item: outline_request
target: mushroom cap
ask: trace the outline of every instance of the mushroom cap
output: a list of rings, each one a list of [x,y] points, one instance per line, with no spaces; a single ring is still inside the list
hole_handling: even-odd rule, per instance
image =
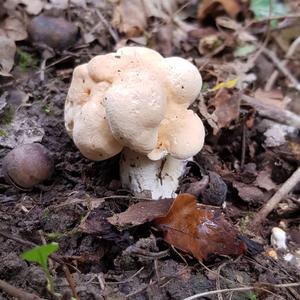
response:
[[[157,160],[169,154],[178,159],[186,159],[194,155],[201,150],[204,142],[204,129],[201,119],[187,108],[196,98],[200,92],[202,84],[201,76],[196,67],[187,60],[177,57],[164,58],[156,51],[141,47],[124,47],[113,53],[96,56],[89,62],[75,68],[70,88],[67,97],[65,107],[65,124],[68,132],[83,155],[93,160],[103,160],[118,154],[125,146],[139,153],[145,154],[152,160]]]

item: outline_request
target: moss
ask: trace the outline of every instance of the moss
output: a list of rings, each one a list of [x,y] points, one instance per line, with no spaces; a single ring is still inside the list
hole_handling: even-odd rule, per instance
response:
[[[34,55],[20,49],[17,49],[17,53],[18,65],[21,70],[25,72],[29,68],[33,68],[37,67],[38,63],[38,59],[34,57]]]
[[[12,122],[14,115],[15,111],[16,110],[12,107],[9,106],[5,108],[3,114],[1,118],[0,124],[8,124]]]
[[[0,129],[0,137],[7,137],[8,135],[4,130]]]

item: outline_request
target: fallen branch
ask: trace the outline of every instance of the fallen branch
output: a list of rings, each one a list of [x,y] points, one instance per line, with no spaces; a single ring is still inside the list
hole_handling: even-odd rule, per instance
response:
[[[286,57],[282,62],[282,66],[286,66],[289,60],[293,56],[295,52],[298,48],[300,44],[300,35],[290,46],[287,52]],[[265,90],[268,91],[269,91],[272,89],[275,82],[276,81],[279,74],[279,70],[275,70],[271,75],[267,82],[265,86]]]
[[[298,168],[292,175],[279,189],[267,202],[260,210],[256,215],[256,216],[252,222],[252,227],[256,228],[264,221],[267,216],[279,203],[296,185],[300,180],[300,167],[298,167]]]
[[[212,295],[220,293],[230,292],[237,291],[244,291],[257,289],[260,290],[269,291],[264,288],[252,286],[245,286],[247,287],[242,287],[227,289],[225,289],[210,291],[197,294],[194,295],[186,298],[183,300],[190,300],[197,299],[201,297]],[[282,288],[295,286],[299,286],[300,284],[300,282],[296,282],[298,283],[279,284],[274,285],[270,285],[270,287],[275,288]]]
[[[242,101],[247,104],[253,106],[261,116],[277,122],[280,123],[292,126],[296,128],[300,129],[300,117],[296,114],[288,110],[278,108],[273,106],[269,104],[264,103],[261,101],[253,97],[244,94],[243,96],[242,94]]]
[[[2,280],[0,280],[0,289],[1,289],[6,293],[11,296],[21,300],[46,300],[44,299],[39,297],[39,296],[29,293],[24,290],[20,288],[17,288]]]

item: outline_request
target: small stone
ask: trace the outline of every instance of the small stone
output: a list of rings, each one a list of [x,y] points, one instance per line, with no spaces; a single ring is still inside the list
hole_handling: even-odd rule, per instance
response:
[[[28,27],[29,36],[32,42],[36,43],[40,45],[46,45],[56,50],[63,50],[68,48],[75,44],[78,34],[78,30],[77,26],[61,17],[53,17],[41,15],[32,19],[32,20]]]

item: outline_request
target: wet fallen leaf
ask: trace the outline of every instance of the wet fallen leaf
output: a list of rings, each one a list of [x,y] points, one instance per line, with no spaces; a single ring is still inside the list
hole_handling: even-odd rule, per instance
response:
[[[118,214],[114,214],[112,217],[108,218],[108,222],[113,225],[121,229],[139,225],[149,222],[158,217],[164,216],[167,214],[173,200],[174,199],[162,199],[155,201],[142,201],[135,204],[131,206],[124,212]]]
[[[14,41],[13,40],[9,38],[4,36],[0,36],[0,76],[10,76],[10,72],[14,64],[14,58],[16,50],[16,46]]]
[[[236,0],[203,0],[205,1],[201,1],[198,7],[197,16],[199,20],[203,20],[209,15],[213,13],[218,11],[217,8],[221,5],[225,11],[230,17],[234,18],[240,13],[241,9],[240,5],[239,4]]]
[[[193,195],[187,194],[180,194],[173,203],[168,213],[165,217],[156,218],[154,222],[157,227],[164,232],[164,238],[168,243],[185,252],[191,253],[196,258],[201,260],[207,258],[209,254],[230,255],[237,256],[244,253],[246,249],[245,244],[238,239],[238,232],[220,213],[210,209],[197,207],[196,199]]]

